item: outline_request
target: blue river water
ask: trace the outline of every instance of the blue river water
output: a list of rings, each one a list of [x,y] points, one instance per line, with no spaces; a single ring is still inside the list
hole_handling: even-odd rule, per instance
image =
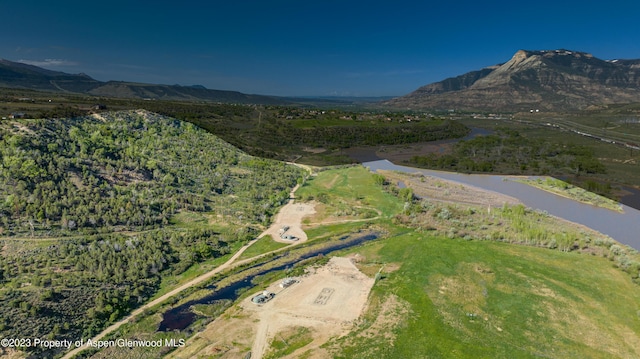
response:
[[[528,207],[545,211],[552,215],[577,223],[581,224],[605,234],[619,242],[640,250],[640,211],[631,207],[621,204],[624,214],[619,212],[582,203],[538,189],[525,184],[509,180],[510,176],[463,174],[421,169],[396,165],[386,159],[361,163],[372,171],[381,170],[388,170],[401,171],[407,173],[414,173],[418,172],[431,176],[454,181],[503,194],[516,198]]]

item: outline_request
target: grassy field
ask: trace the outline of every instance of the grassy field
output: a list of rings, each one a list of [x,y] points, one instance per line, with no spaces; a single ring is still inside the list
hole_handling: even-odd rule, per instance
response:
[[[302,201],[309,200],[314,200],[323,204],[323,213],[316,214],[316,220],[322,220],[329,216],[363,218],[376,216],[370,211],[364,211],[365,208],[375,212],[379,211],[382,218],[388,218],[396,214],[402,207],[396,197],[383,191],[380,187],[375,185],[374,178],[368,170],[360,166],[356,166],[347,168],[323,171],[313,177],[295,193]],[[365,216],[357,217],[364,212]]]
[[[625,274],[613,268],[610,262],[603,258],[493,242],[454,240],[414,233],[407,233],[386,241],[353,250],[367,259],[361,267],[386,263],[399,268],[383,276],[374,287],[370,308],[356,330],[347,337],[327,345],[334,348],[336,358],[406,358],[413,357],[436,358],[632,358],[640,354],[640,341],[637,335],[640,329],[640,287],[632,283]],[[380,321],[387,324],[379,329]]]
[[[285,247],[290,245],[286,243],[282,243],[274,241],[271,237],[267,235],[261,238],[254,244],[245,251],[239,258],[239,260],[250,258],[256,256],[260,254],[265,253]]]
[[[429,203],[428,217],[436,218],[435,227],[449,225],[449,230],[425,229],[407,219],[423,221],[427,218],[412,212],[414,204],[408,208],[389,188],[385,191],[372,174],[359,166],[325,171],[312,178],[296,193],[298,200],[319,200],[322,208],[309,222],[334,218],[346,206],[369,206],[379,210],[381,216],[364,222],[335,223],[306,229],[311,241],[319,241],[373,228],[384,234],[384,239],[344,251],[339,255],[358,254],[358,267],[369,276],[378,278],[369,299],[368,307],[349,335],[329,341],[323,347],[331,357],[347,358],[632,358],[640,354],[640,286],[634,284],[629,275],[621,270],[613,256],[605,258],[609,250],[599,247],[599,253],[570,249],[571,244],[543,248],[492,241],[483,231],[500,230],[503,237],[514,237],[518,243],[535,244],[535,239],[523,239],[532,231],[544,237],[557,237],[562,230],[585,249],[598,239],[543,214],[518,206],[495,209],[494,223],[481,226],[487,215],[470,205]],[[304,347],[309,341],[309,334],[299,327],[282,338],[272,338],[270,356],[279,356]],[[313,356],[313,350],[295,352],[303,356]],[[614,251],[615,242],[606,242],[605,246]]]

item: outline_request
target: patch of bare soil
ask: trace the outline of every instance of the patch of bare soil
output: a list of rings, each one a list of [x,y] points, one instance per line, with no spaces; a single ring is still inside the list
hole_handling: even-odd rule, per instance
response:
[[[311,271],[307,275],[297,278],[299,282],[282,289],[278,280],[266,289],[276,295],[273,299],[261,305],[253,303],[249,297],[208,325],[206,330],[194,336],[185,347],[171,354],[169,358],[181,358],[204,357],[214,354],[221,358],[244,358],[250,350],[252,359],[261,358],[269,349],[269,344],[292,328],[303,327],[310,330],[313,341],[289,355],[290,358],[297,358],[303,353],[311,351],[311,358],[331,357],[328,352],[318,348],[332,338],[341,336],[349,332],[364,309],[370,291],[374,283],[374,279],[368,277],[359,271],[349,258],[334,257],[324,266]]]
[[[94,119],[104,122],[108,121],[99,113],[94,113],[90,115],[92,116],[90,117],[93,117]]]
[[[189,358],[212,357],[225,359],[238,358],[244,358],[251,349],[256,330],[256,319],[241,307],[232,307],[221,316],[208,325],[204,331],[198,333],[188,340],[184,347],[171,353],[166,358]]]
[[[393,171],[379,170],[378,172],[387,178],[390,182],[403,182],[405,186],[412,189],[414,193],[420,197],[432,199],[445,202],[458,203],[462,203],[478,205],[499,207],[505,204],[517,204],[521,203],[518,199],[506,195],[453,181],[437,178],[430,176],[407,174],[401,174]]]
[[[306,216],[315,214],[314,205],[309,203],[294,203],[294,200],[290,200],[290,202],[280,209],[272,225],[264,232],[259,237],[270,234],[275,241],[285,243],[303,242],[307,240],[307,236],[302,227],[302,219]],[[292,236],[296,240],[287,239],[283,239],[281,235],[288,236]],[[288,227],[285,232],[283,229]]]
[[[9,130],[14,133],[14,134],[32,136],[36,135],[36,133],[31,129],[23,124],[19,122],[11,122],[9,123],[14,126]]]
[[[381,337],[388,341],[391,345],[394,339],[393,332],[390,328],[393,328],[402,323],[404,318],[408,316],[410,312],[410,307],[409,303],[405,302],[393,294],[389,294],[384,300],[379,307],[379,311],[372,325],[361,333],[358,335],[365,337]]]
[[[363,310],[370,290],[374,283],[374,279],[368,277],[359,271],[349,258],[333,257],[327,265],[317,269],[313,274],[300,279],[300,282],[286,289],[281,289],[277,283],[267,289],[276,294],[275,298],[262,306],[257,306],[248,299],[242,303],[242,307],[255,312],[260,321],[258,327],[257,334],[252,349],[252,357],[259,358],[265,353],[267,346],[274,334],[288,326],[303,326],[311,329],[314,333],[314,341],[296,352],[301,352],[318,347],[326,342],[331,337],[346,334]]]
[[[303,151],[316,154],[325,152],[328,151],[324,148],[319,148],[303,147]]]

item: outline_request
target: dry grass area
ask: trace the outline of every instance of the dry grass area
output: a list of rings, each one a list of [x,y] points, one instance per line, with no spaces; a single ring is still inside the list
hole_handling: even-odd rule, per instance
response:
[[[445,202],[470,204],[497,207],[507,204],[518,204],[521,202],[513,197],[472,186],[430,176],[426,176],[419,174],[402,174],[394,171],[380,170],[378,172],[393,183],[402,181],[407,187],[412,189],[415,194],[422,197]]]
[[[306,275],[298,278],[300,282],[284,289],[279,286],[280,282],[271,284],[267,290],[276,294],[272,300],[262,305],[253,304],[250,297],[230,309],[210,324],[207,329],[191,338],[185,347],[172,353],[168,358],[197,358],[215,356],[221,358],[244,358],[250,350],[252,359],[274,355],[271,345],[276,341],[282,341],[294,346],[288,339],[300,328],[310,332],[310,341],[281,357],[298,358],[303,354],[308,358],[331,358],[330,353],[319,347],[331,339],[348,333],[364,310],[368,295],[374,283],[374,279],[367,276],[358,270],[350,258],[333,257],[325,266],[310,269]]]
[[[303,151],[315,154],[322,153],[327,151],[327,149],[319,147],[320,148],[304,147],[302,149]]]

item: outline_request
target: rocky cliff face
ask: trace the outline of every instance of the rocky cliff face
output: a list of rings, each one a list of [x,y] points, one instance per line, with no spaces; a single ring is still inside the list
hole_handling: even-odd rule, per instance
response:
[[[567,50],[535,51],[520,50],[507,62],[419,88],[411,94],[388,101],[388,105],[399,107],[424,108],[515,111],[533,108],[558,111],[583,109],[591,105],[614,103],[640,102],[640,60],[601,60],[587,53]]]

